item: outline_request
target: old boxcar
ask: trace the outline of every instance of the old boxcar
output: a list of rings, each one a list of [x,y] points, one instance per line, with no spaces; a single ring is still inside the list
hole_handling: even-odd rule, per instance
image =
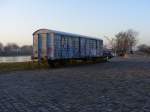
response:
[[[39,29],[33,33],[33,56],[34,60],[36,58],[40,61],[45,59],[47,60],[49,64],[51,64],[55,62],[69,60],[85,60],[94,59],[98,58],[103,57],[103,40],[99,38],[92,37],[75,34],[63,32],[51,30],[45,29]]]

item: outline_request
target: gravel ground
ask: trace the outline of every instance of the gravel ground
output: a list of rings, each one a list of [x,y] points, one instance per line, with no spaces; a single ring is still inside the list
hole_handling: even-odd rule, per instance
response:
[[[150,112],[150,58],[144,57],[132,57],[128,58],[113,58],[110,62],[106,63],[102,63],[89,65],[85,65],[73,67],[68,67],[56,69],[43,70],[29,71],[25,71],[9,73],[5,73],[0,75],[0,112]]]

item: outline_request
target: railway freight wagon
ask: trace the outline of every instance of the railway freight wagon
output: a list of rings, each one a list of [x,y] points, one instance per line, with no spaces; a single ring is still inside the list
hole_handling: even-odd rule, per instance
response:
[[[33,33],[33,56],[34,60],[36,58],[40,61],[46,59],[50,65],[55,63],[56,62],[61,62],[71,60],[86,60],[95,59],[103,57],[103,40],[97,38],[80,35],[68,33],[57,31],[45,29],[41,29],[36,31]]]

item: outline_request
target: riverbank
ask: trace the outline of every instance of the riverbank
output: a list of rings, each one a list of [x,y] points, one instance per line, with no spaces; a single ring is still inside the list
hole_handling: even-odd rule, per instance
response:
[[[6,63],[0,63],[0,73],[5,72],[19,71],[28,70],[43,69],[48,69],[49,67],[47,63],[39,64],[37,63],[39,62],[34,62],[31,61],[27,62],[20,62]]]
[[[44,69],[49,69],[50,67],[46,61],[44,63],[44,61],[40,64],[36,61],[32,62],[34,61],[28,61],[24,62],[8,62],[0,63],[0,73],[3,72],[7,72],[18,71],[29,70]],[[56,68],[67,67],[75,66],[86,65],[93,64],[103,62],[105,62],[104,59],[101,59],[97,60],[97,62],[89,61],[84,62],[82,61],[76,61],[66,62],[62,64],[56,63],[55,62],[55,66]],[[51,66],[52,68],[54,67],[52,66]]]

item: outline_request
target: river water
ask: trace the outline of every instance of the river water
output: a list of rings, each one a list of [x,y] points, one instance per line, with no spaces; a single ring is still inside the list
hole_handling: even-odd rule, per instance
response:
[[[0,57],[0,63],[5,63],[18,62],[24,62],[31,61],[31,56],[16,56],[12,57]]]

